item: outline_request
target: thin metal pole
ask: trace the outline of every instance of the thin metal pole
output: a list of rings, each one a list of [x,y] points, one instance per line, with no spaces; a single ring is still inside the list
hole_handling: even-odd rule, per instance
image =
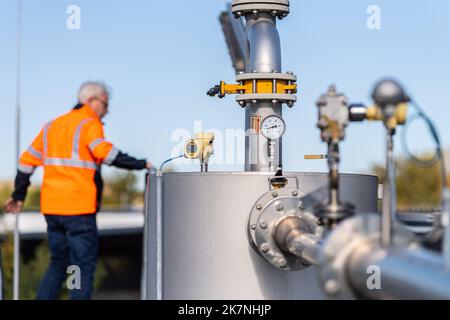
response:
[[[159,170],[156,175],[156,189],[157,187],[156,193],[157,197],[156,210],[157,217],[156,218],[156,244],[157,248],[156,257],[157,261],[156,287],[156,300],[163,300],[163,237],[162,230],[163,226],[162,201],[163,203],[162,196],[162,185],[163,173]]]
[[[148,269],[148,230],[148,208],[149,186],[150,172],[148,169],[145,179],[145,185],[144,208],[144,220],[143,243],[143,260],[142,264],[141,291],[141,300],[148,300],[148,288],[147,284],[148,280],[148,275],[147,277]]]
[[[3,266],[2,260],[1,247],[1,239],[0,241],[0,301],[3,300],[3,294],[4,290],[3,281],[3,270],[2,266]]]
[[[441,215],[441,225],[444,229],[444,233],[442,241],[442,251],[443,255],[446,265],[447,270],[450,270],[450,189],[446,188],[443,191],[443,211]]]
[[[16,166],[18,166],[19,159],[20,155],[20,128],[21,120],[21,77],[20,79],[21,71],[21,17],[22,13],[21,0],[17,0],[17,50],[16,89],[16,160]],[[20,279],[19,275],[20,271],[20,242],[19,219],[20,217],[18,212],[15,216],[14,239],[14,262],[13,285],[13,300],[19,300],[19,283]]]
[[[392,226],[395,216],[396,205],[395,170],[395,166],[393,150],[393,134],[388,129],[386,137],[386,172],[383,187],[382,215],[382,230],[381,239],[383,246],[390,246],[391,242],[392,230]]]

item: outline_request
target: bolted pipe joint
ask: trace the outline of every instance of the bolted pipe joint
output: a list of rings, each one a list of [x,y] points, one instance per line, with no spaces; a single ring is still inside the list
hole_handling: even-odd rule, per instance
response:
[[[280,38],[277,28],[277,18],[281,19],[289,14],[289,0],[233,0],[231,7],[231,12],[239,21],[242,43],[242,59],[245,65],[245,71],[237,75],[235,84],[225,84],[224,82],[208,91],[208,95],[223,97],[228,94],[237,94],[236,100],[239,105],[245,109],[245,130],[248,134],[245,140],[245,171],[258,171],[269,172],[282,164],[282,138],[278,139],[272,145],[272,153],[268,152],[271,146],[267,138],[261,135],[260,123],[266,118],[273,116],[282,117],[282,105],[293,106],[297,99],[295,95],[297,91],[296,77],[292,74],[282,72],[282,60]]]
[[[311,213],[304,210],[300,190],[287,187],[269,191],[259,198],[255,204],[250,214],[248,225],[248,234],[250,243],[256,252],[265,260],[277,268],[287,271],[301,270],[315,264],[317,255],[319,248],[318,244],[323,230],[318,224],[315,216]]]
[[[237,18],[251,14],[268,13],[275,17],[282,19],[289,14],[289,0],[234,0],[232,3],[232,11],[233,15]]]

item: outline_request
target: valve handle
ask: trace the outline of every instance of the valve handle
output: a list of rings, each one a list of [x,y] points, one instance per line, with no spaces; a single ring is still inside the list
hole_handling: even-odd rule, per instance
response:
[[[314,154],[312,155],[304,155],[304,159],[307,160],[318,160],[327,159],[328,157],[328,155],[324,154]]]
[[[207,91],[207,95],[213,97],[217,95],[218,95],[219,98],[223,98],[225,96],[221,94],[221,85],[216,85]]]

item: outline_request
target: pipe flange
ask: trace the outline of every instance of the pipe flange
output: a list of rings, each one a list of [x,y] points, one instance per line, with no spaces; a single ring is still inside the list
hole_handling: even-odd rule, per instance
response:
[[[285,219],[293,217],[299,219],[302,229],[309,233],[320,236],[323,229],[317,225],[317,218],[311,213],[303,211],[303,204],[301,199],[302,193],[297,189],[285,188],[271,190],[258,199],[251,211],[248,224],[248,234],[250,243],[257,253],[267,261],[276,267],[282,270],[300,270],[310,266],[304,260],[284,251],[279,247],[275,238],[275,231],[280,222]]]
[[[287,73],[269,72],[255,72],[253,73],[241,73],[237,75],[236,76],[236,81],[254,80],[274,80],[272,79],[280,80],[296,82],[298,77],[291,72]]]
[[[297,99],[296,95],[290,94],[279,94],[258,93],[254,94],[244,94],[238,95],[235,100],[239,103],[257,103],[261,101],[272,101],[274,104],[279,103],[285,103],[290,107],[294,106],[293,105],[297,100]]]
[[[236,97],[236,101],[244,108],[248,103],[257,103],[261,101],[269,101],[274,104],[285,103],[291,108],[297,100],[296,94],[297,92],[297,76],[293,74],[293,72],[282,73],[278,72],[254,72],[252,73],[241,73],[236,76],[236,81],[245,87],[247,83],[251,83],[252,93],[250,89],[240,91],[240,94]],[[271,84],[269,87],[272,92],[263,91],[259,92],[259,82],[265,82],[263,86],[266,86],[269,79]]]
[[[319,264],[319,278],[326,293],[330,298],[337,299],[356,299],[354,292],[348,283],[346,272],[347,262],[350,256],[356,248],[368,242],[375,243],[379,243],[381,238],[381,218],[380,214],[361,214],[343,221],[332,231],[323,243],[321,251],[318,258]],[[396,225],[393,240],[393,245],[404,246],[412,245],[415,239],[413,234],[399,225]]]
[[[239,17],[243,15],[252,14],[256,14],[260,12],[268,12],[277,17],[281,19],[285,17],[289,14],[289,0],[234,0],[232,3],[232,12],[235,17]]]
[[[263,194],[255,203],[250,213],[248,224],[248,234],[250,242],[253,246],[256,242],[255,232],[258,220],[261,214],[266,208],[274,199],[278,199],[293,196],[297,198],[301,201],[301,197],[305,196],[301,191],[295,188],[282,188],[271,190]],[[301,209],[303,209],[303,203],[301,203]]]

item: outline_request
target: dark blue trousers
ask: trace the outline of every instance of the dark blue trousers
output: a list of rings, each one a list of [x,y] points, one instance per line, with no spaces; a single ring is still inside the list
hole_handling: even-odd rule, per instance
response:
[[[95,273],[98,254],[98,234],[96,222],[96,214],[90,214],[86,215],[72,216],[45,215],[47,223],[48,240],[51,258],[50,264],[40,284],[36,299],[41,300],[54,300],[58,298],[63,285],[68,287],[70,291],[70,298],[73,300],[84,300],[91,299],[93,290],[93,284]],[[69,279],[65,281],[68,275]]]

